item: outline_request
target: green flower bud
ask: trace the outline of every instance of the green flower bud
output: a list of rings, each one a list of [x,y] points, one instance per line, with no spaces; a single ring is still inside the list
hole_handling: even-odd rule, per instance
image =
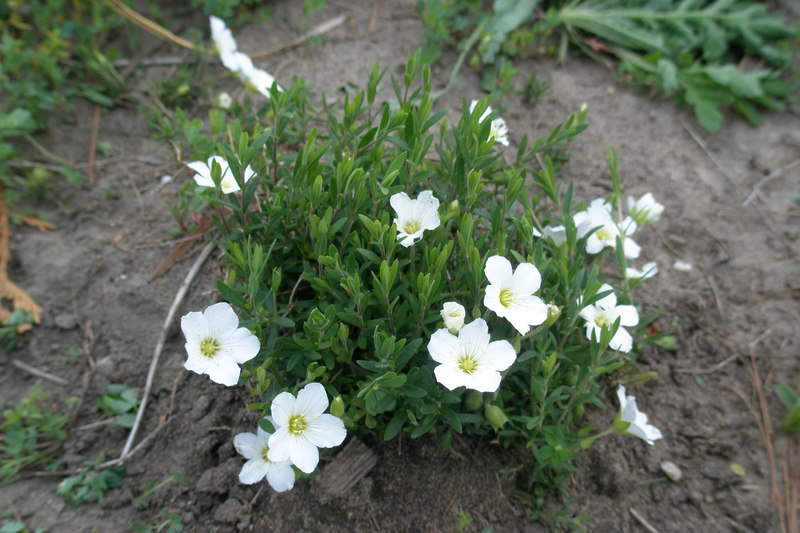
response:
[[[485,416],[492,426],[495,432],[499,431],[508,420],[509,420],[503,411],[500,407],[493,404],[486,404],[485,409]]]
[[[465,399],[465,406],[468,410],[473,411],[479,409],[483,402],[483,394],[477,391],[472,390],[468,393]]]
[[[337,395],[332,401],[330,407],[330,413],[338,418],[342,418],[344,414],[345,410],[345,406],[341,395]]]

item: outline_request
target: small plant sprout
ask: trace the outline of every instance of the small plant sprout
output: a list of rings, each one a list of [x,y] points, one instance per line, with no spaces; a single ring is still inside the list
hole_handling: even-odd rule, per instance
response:
[[[505,146],[509,146],[508,131],[507,125],[504,119],[499,117],[492,120],[490,127],[490,139],[494,139],[494,141]],[[486,110],[479,119],[480,124],[491,114],[492,110],[489,105]],[[471,114],[478,103],[478,100],[472,100],[469,109]]]
[[[490,284],[486,289],[483,305],[496,313],[498,317],[506,318],[522,336],[529,332],[531,326],[541,325],[547,318],[548,312],[546,304],[534,294],[540,287],[541,281],[541,276],[537,268],[532,263],[520,263],[513,272],[510,261],[504,257],[496,255],[488,258],[484,271]]]
[[[613,218],[611,212],[611,205],[605,199],[599,198],[592,201],[588,208],[575,214],[573,219],[578,231],[578,235],[580,239],[591,232],[586,242],[586,251],[590,254],[597,254],[607,247],[614,248],[618,237],[622,237],[625,257],[632,260],[639,256],[640,248],[630,237],[635,231],[637,227],[635,221],[626,219],[620,226]]]
[[[656,201],[651,193],[648,192],[637,200],[632,197],[628,197],[628,207],[630,215],[637,224],[641,226],[658,220],[664,210],[664,206]]]
[[[318,383],[309,383],[294,396],[288,392],[279,393],[272,402],[271,413],[276,430],[268,439],[268,460],[274,463],[289,461],[306,474],[314,471],[319,461],[319,448],[328,448],[340,445],[346,437],[346,430],[341,419],[324,412],[329,403],[324,386]]]
[[[228,194],[238,192],[240,187],[230,168],[228,162],[221,156],[215,155],[209,158],[207,162],[197,161],[186,164],[189,168],[196,172],[194,180],[198,185],[206,187],[215,187],[215,183],[212,177],[212,172],[213,164],[216,163],[220,168],[220,186],[223,193]],[[244,172],[244,181],[245,183],[256,174],[249,165]]]
[[[603,328],[611,328],[619,319],[619,327],[608,345],[613,349],[628,353],[632,348],[633,338],[624,327],[638,326],[639,320],[638,312],[633,305],[617,305],[617,299],[615,294],[611,292],[593,305],[586,306],[580,311],[580,315],[586,322],[586,335],[588,339],[600,339]],[[598,292],[611,291],[612,287],[607,284],[603,284]]]
[[[421,191],[417,199],[412,200],[405,192],[396,193],[390,199],[390,204],[398,216],[393,220],[397,228],[397,238],[402,239],[399,243],[405,247],[409,247],[422,237],[424,231],[436,229],[440,224],[438,210],[440,201],[433,196],[432,190]]]
[[[500,372],[510,367],[516,359],[516,352],[511,344],[505,340],[491,342],[487,324],[483,319],[479,318],[461,328],[457,337],[444,328],[440,329],[433,334],[428,344],[428,350],[433,360],[440,364],[433,370],[437,381],[450,390],[461,386],[481,392],[495,392],[499,387],[501,380]]]
[[[240,365],[255,357],[259,353],[260,345],[259,339],[247,329],[238,327],[239,323],[238,317],[229,304],[222,302],[210,306],[203,312],[190,312],[181,318],[181,328],[186,339],[185,347],[188,354],[185,368],[199,374],[208,374],[211,380],[226,386],[237,385],[240,373]]]
[[[236,451],[247,459],[239,475],[240,482],[244,484],[254,484],[266,478],[271,487],[277,492],[284,492],[293,488],[295,480],[295,474],[289,461],[273,462],[268,458],[269,446],[269,438],[273,435],[259,427],[256,434],[245,432],[235,435],[233,441]]]
[[[634,280],[643,281],[651,278],[658,273],[658,265],[654,262],[649,262],[644,264],[641,270],[636,269],[630,266],[626,266],[625,277],[629,280]]]
[[[656,427],[649,424],[647,415],[638,410],[635,397],[626,395],[626,388],[620,384],[617,393],[620,404],[620,409],[613,423],[615,428],[620,434],[625,435],[629,434],[639,437],[650,445],[654,445],[654,441],[662,438],[662,432]]]
[[[445,302],[441,311],[441,315],[444,321],[445,326],[451,334],[456,335],[462,327],[463,327],[466,313],[465,308],[460,304],[456,302]]]

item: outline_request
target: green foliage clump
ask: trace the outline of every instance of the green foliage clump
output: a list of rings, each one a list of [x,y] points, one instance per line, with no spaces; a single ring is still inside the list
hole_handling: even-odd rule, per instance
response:
[[[66,439],[66,427],[69,421],[69,414],[59,412],[54,409],[49,395],[44,392],[40,386],[36,385],[29,396],[25,398],[14,408],[4,410],[2,423],[0,429],[2,440],[0,446],[0,482],[5,483],[14,480],[22,469],[51,463],[61,441]],[[72,397],[67,404],[68,412],[77,400]]]
[[[770,12],[764,4],[748,0],[693,0],[678,2],[667,0],[580,0],[544,2],[537,0],[497,0],[491,12],[472,13],[471,24],[461,29],[477,38],[477,52],[470,64],[484,72],[483,83],[485,90],[495,90],[494,78],[506,59],[541,53],[556,54],[563,62],[571,44],[599,61],[616,65],[623,78],[637,84],[655,88],[692,107],[699,123],[709,131],[717,131],[723,122],[725,109],[733,110],[754,125],[759,123],[762,109],[782,109],[797,97],[796,57],[800,33],[780,15]],[[461,48],[470,42],[459,35],[438,30],[463,19],[455,12],[438,9],[439,18],[424,19],[426,47],[439,50],[447,43],[461,42]],[[441,1],[431,0],[425,9],[436,9]]]
[[[623,253],[586,254],[586,235],[580,234],[571,216],[586,205],[575,200],[572,185],[560,183],[557,174],[569,143],[585,129],[585,108],[558,125],[548,137],[532,141],[523,135],[515,154],[503,152],[490,133],[492,120],[481,120],[489,102],[479,101],[472,111],[465,100],[456,123],[448,123],[446,110],[434,111],[430,72],[418,53],[410,56],[403,79],[390,78],[395,97],[381,103],[376,98],[385,73],[376,64],[364,90],[346,95],[341,109],[323,99],[321,114],[311,103],[305,83],[298,79],[283,91],[273,86],[268,104],[251,116],[239,109],[235,120],[226,121],[223,111],[212,110],[208,129],[202,123],[183,126],[196,157],[204,161],[215,152],[225,157],[242,190],[228,196],[205,188],[221,238],[226,274],[216,285],[222,296],[245,314],[242,324],[261,338],[261,353],[243,367],[254,399],[248,408],[268,415],[272,399],[283,390],[296,391],[309,382],[322,382],[350,431],[359,434],[370,432],[388,440],[403,432],[412,438],[433,433],[446,448],[455,434],[495,435],[501,443],[529,453],[530,484],[543,490],[561,482],[573,469],[571,458],[596,438],[581,420],[586,405],[603,406],[599,393],[607,377],[635,357],[608,347],[620,323],[608,324],[599,338],[587,339],[580,309],[608,295],[604,281],[617,285],[620,303],[631,304],[633,283],[625,278],[626,259]],[[495,393],[447,389],[437,382],[427,342],[442,327],[441,306],[448,301],[459,301],[467,310],[467,321],[486,318],[493,339],[509,339],[518,356]],[[483,307],[486,260],[494,254],[535,265],[543,277],[539,297],[552,305],[552,318],[524,335]],[[441,200],[440,225],[410,247],[400,246],[389,198],[404,191],[414,198],[425,189]],[[619,210],[620,190],[613,150],[608,159],[614,191],[608,201]],[[537,237],[547,225],[564,225],[565,243]],[[241,178],[249,165],[257,176],[245,182]],[[631,333],[639,337],[647,319]]]

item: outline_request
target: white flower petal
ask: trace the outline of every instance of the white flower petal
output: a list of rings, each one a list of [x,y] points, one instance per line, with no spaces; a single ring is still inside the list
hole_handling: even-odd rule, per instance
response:
[[[531,295],[539,289],[541,284],[541,275],[538,270],[533,264],[525,262],[518,265],[513,273],[509,289],[516,294],[527,295]]]
[[[267,480],[272,488],[277,492],[284,492],[292,489],[295,482],[295,473],[291,466],[288,462],[283,462],[279,463],[272,463],[266,474]]]
[[[310,383],[298,392],[294,406],[292,409],[294,413],[301,413],[307,417],[316,417],[322,414],[327,408],[329,404],[328,398],[323,385],[319,383]]]
[[[241,483],[249,485],[254,484],[262,480],[267,475],[268,469],[268,463],[266,463],[260,458],[254,458],[248,460],[243,466],[239,474],[239,480]]]
[[[456,367],[443,364],[441,364],[434,369],[434,374],[438,382],[449,390],[454,390],[454,389],[465,385],[465,374]]]
[[[494,341],[489,343],[484,353],[479,358],[481,363],[481,367],[485,367],[496,371],[502,371],[507,369],[516,361],[517,355],[512,345],[505,340]]]
[[[227,386],[233,386],[239,383],[240,369],[236,363],[228,359],[221,359],[217,357],[212,360],[212,364],[208,367],[207,372],[211,380],[217,383]]]
[[[220,349],[220,353],[223,353],[237,364],[243,364],[256,356],[260,349],[260,343],[257,337],[245,328],[237,328],[236,330],[223,339],[223,345]]]
[[[459,343],[463,346],[463,353],[471,354],[477,357],[484,353],[489,344],[490,338],[488,331],[488,325],[481,317],[466,325],[459,331],[458,338]]]
[[[617,330],[610,342],[609,345],[612,349],[621,351],[626,353],[631,351],[633,342],[632,337],[624,327],[620,326]]]
[[[256,434],[244,432],[234,436],[233,443],[236,451],[247,459],[251,459],[258,456],[262,448],[266,441],[262,442]]]
[[[499,387],[502,379],[500,373],[497,371],[486,369],[479,369],[472,374],[468,375],[465,385],[467,388],[475,390],[479,392],[495,392]]]
[[[447,365],[455,365],[458,359],[460,348],[459,338],[452,334],[446,329],[439,329],[432,335],[427,347],[430,354],[433,360],[439,363]]]
[[[208,323],[202,312],[193,311],[188,313],[181,318],[181,328],[184,335],[187,339],[197,340],[199,342],[207,333],[208,327]]]
[[[304,439],[295,439],[291,452],[290,457],[291,462],[303,472],[309,474],[315,470],[319,461],[319,452],[318,448],[308,441]]]
[[[310,422],[308,429],[305,435],[309,442],[317,447],[328,448],[340,445],[344,440],[346,436],[346,431],[343,421],[334,415],[328,414],[323,414]]]
[[[271,415],[273,419],[276,430],[280,427],[286,426],[294,408],[295,402],[294,396],[288,392],[282,392],[275,397],[271,404]],[[282,459],[277,459],[278,461],[288,459],[288,455]],[[270,440],[270,446],[272,446],[271,442],[275,435]]]
[[[507,287],[510,285],[513,273],[511,264],[509,260],[502,256],[494,255],[487,259],[484,271],[487,278],[491,285],[496,285],[502,287]]]
[[[639,321],[639,317],[638,312],[634,306],[630,305],[620,305],[615,308],[616,316],[620,318],[620,326],[634,326],[638,325]]]
[[[219,332],[227,332],[236,330],[239,325],[239,320],[229,303],[221,302],[210,306],[205,310],[204,315],[209,325]]]

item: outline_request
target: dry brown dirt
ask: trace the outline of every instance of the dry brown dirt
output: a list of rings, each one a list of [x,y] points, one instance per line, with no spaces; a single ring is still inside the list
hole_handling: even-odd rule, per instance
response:
[[[800,192],[800,166],[789,167],[762,185],[762,179],[800,159],[800,117],[792,113],[767,113],[758,129],[730,116],[718,134],[703,133],[688,109],[621,84],[609,70],[584,58],[573,57],[562,67],[549,58],[519,62],[520,80],[534,70],[551,87],[534,105],[509,95],[507,119],[513,147],[523,133],[541,137],[586,101],[589,128],[572,147],[560,177],[576,182],[578,198],[586,201],[609,192],[605,153],[616,147],[625,196],[652,192],[667,208],[656,229],[636,235],[646,260],[658,262],[660,273],[639,292],[646,311],[660,310],[659,327],[673,331],[679,342],[675,352],[648,347],[636,362],[642,371],[654,371],[658,376],[635,390],[640,406],[665,435],[652,448],[637,439],[614,436],[596,443],[579,463],[580,470],[566,486],[567,501],[575,513],[588,513],[587,531],[646,532],[638,515],[658,532],[778,532],[777,514],[770,502],[770,469],[756,420],[743,399],[754,403],[750,356],[769,379],[766,404],[775,421],[784,413],[770,386],[797,383],[800,342],[800,269],[798,265],[800,209],[790,196]],[[365,440],[378,456],[377,466],[348,493],[321,505],[308,481],[299,481],[292,492],[277,495],[266,486],[243,486],[236,477],[243,461],[233,450],[232,436],[254,426],[245,388],[225,389],[184,369],[183,339],[174,326],[158,368],[141,438],[167,423],[126,465],[125,485],[103,501],[70,508],[55,492],[59,475],[28,476],[0,489],[0,511],[12,510],[31,527],[50,532],[128,531],[133,521],[151,522],[163,507],[182,516],[186,531],[456,531],[461,510],[473,518],[466,531],[548,531],[547,522],[531,519],[535,509],[517,495],[513,467],[519,457],[484,440],[459,437],[450,451],[441,451],[433,439]],[[113,426],[77,429],[104,417],[95,402],[111,381],[142,388],[163,320],[193,259],[178,263],[164,276],[148,284],[148,275],[175,244],[166,233],[175,224],[169,208],[179,187],[191,177],[167,145],[152,140],[144,117],[133,104],[102,113],[98,139],[114,146],[112,158],[97,160],[95,185],[61,189],[57,202],[36,207],[58,226],[45,234],[26,227],[13,227],[11,279],[29,291],[44,309],[43,323],[25,337],[17,351],[1,356],[0,407],[8,409],[29,393],[36,382],[58,399],[84,394],[78,418],[64,446],[62,469],[73,470],[100,456],[118,457],[128,433]],[[341,99],[340,85],[365,81],[364,69],[378,62],[394,73],[402,72],[408,52],[420,46],[421,27],[412,2],[328,2],[328,8],[304,20],[299,2],[284,0],[269,4],[275,19],[234,29],[240,48],[251,53],[291,41],[312,25],[343,14],[347,21],[327,35],[324,45],[292,49],[256,62],[286,84],[297,74],[334,99]],[[90,135],[92,108],[79,106],[75,124],[62,124],[40,139],[50,151],[77,163],[85,162]],[[192,285],[179,314],[216,302],[213,283],[220,273],[212,256]],[[464,69],[460,84],[437,104],[458,109],[462,98],[482,97],[476,73]],[[157,491],[149,508],[138,510],[131,502],[148,481],[158,481],[178,472],[189,480]],[[9,364],[12,357],[68,380],[66,386],[44,381]],[[219,66],[207,94],[213,98],[216,84],[234,93],[238,86]],[[88,356],[65,363],[67,349],[87,347],[98,371],[90,374]],[[448,54],[444,65],[434,65],[434,79],[443,86],[455,56]],[[670,460],[684,473],[679,482],[669,481],[659,467]],[[186,25],[205,29],[205,19],[198,14],[183,18]],[[181,51],[166,45],[155,52],[156,56],[180,56]],[[169,77],[174,67],[152,68],[149,77]],[[673,269],[676,259],[694,265],[690,272]],[[731,471],[731,462],[744,467],[744,478]],[[602,423],[612,412],[589,413]],[[169,172],[174,180],[161,187],[159,178]],[[142,78],[133,85],[140,91],[150,83]],[[777,432],[778,460],[785,441]],[[560,508],[556,498],[547,507]]]

